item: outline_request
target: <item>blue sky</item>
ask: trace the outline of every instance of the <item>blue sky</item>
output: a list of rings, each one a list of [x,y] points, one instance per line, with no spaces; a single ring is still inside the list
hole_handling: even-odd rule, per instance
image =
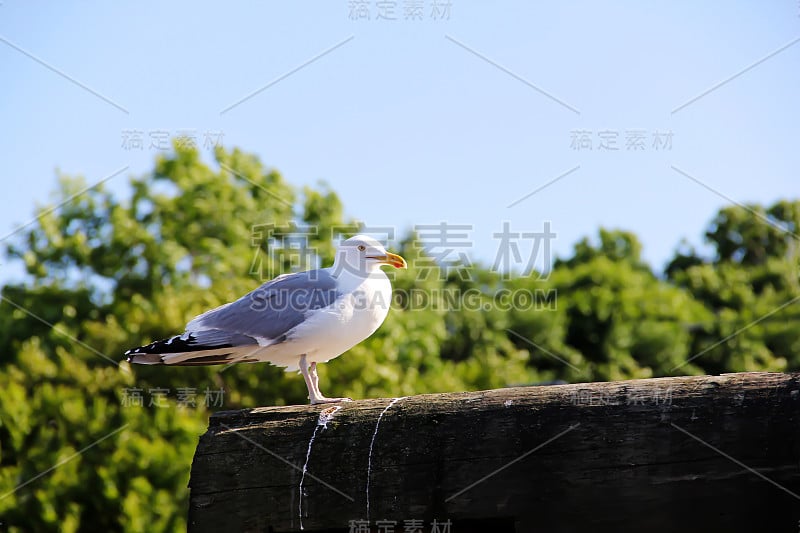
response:
[[[447,16],[430,0],[423,0],[421,21],[410,11],[415,1],[384,2],[395,11],[378,16],[382,2],[153,2],[57,4],[3,0],[0,4],[0,100],[3,201],[0,230],[4,234],[32,218],[35,205],[47,205],[56,183],[56,169],[94,183],[127,166],[107,187],[125,193],[128,176],[148,172],[159,149],[150,146],[152,135],[193,131],[202,149],[207,131],[224,145],[254,152],[298,186],[324,180],[341,195],[348,214],[374,226],[394,226],[401,232],[420,224],[470,224],[468,253],[474,260],[492,264],[500,242],[493,237],[507,221],[512,231],[541,231],[546,220],[556,234],[554,253],[567,256],[576,241],[603,226],[633,230],[643,242],[645,259],[661,270],[682,238],[700,245],[704,226],[727,201],[765,203],[800,197],[798,134],[800,71],[800,5],[796,2],[517,2],[485,3],[451,0]],[[122,138],[129,129],[143,132],[143,150],[125,148]],[[365,8],[371,18],[353,20],[355,3]],[[577,135],[593,149],[572,144]],[[13,275],[6,267],[0,279]]]

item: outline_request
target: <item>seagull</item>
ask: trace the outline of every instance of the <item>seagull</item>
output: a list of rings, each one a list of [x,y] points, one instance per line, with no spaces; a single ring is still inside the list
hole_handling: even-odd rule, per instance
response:
[[[320,392],[316,366],[337,357],[373,334],[386,318],[392,297],[391,283],[381,266],[388,265],[398,268],[407,268],[406,261],[400,256],[389,252],[376,240],[366,235],[356,235],[340,244],[332,267],[281,275],[267,282],[239,299],[203,313],[189,322],[184,333],[126,351],[127,361],[135,364],[189,366],[265,362],[286,368],[286,372],[299,370],[305,380],[311,404],[332,403],[351,400],[347,398],[327,398]]]

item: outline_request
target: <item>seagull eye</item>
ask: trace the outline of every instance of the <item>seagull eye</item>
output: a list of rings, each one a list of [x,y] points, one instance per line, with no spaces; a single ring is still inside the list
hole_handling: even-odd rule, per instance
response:
[[[363,251],[362,252],[366,250],[366,247],[364,245],[360,245],[357,247],[359,251]]]

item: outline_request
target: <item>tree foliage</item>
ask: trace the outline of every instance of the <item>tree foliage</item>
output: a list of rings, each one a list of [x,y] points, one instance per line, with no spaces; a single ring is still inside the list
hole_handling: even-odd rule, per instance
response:
[[[38,219],[6,245],[7,260],[25,265],[27,281],[3,286],[0,316],[0,519],[12,531],[172,531],[185,529],[188,473],[194,448],[212,410],[306,402],[303,380],[266,365],[198,368],[132,367],[120,362],[124,350],[181,331],[189,318],[237,297],[282,271],[332,262],[335,236],[355,234],[360,225],[347,217],[336,193],[326,186],[296,188],[249,153],[219,148],[209,166],[195,150],[176,146],[173,153],[158,158],[151,174],[130,178],[130,194],[121,199],[100,185],[87,190],[84,179],[60,175],[56,209],[40,209]],[[681,249],[661,276],[641,260],[641,245],[633,233],[600,228],[597,238],[578,241],[571,256],[558,259],[550,273],[510,277],[476,264],[469,268],[434,264],[412,233],[393,245],[412,265],[408,271],[393,273],[396,296],[387,321],[371,338],[321,369],[327,393],[357,398],[490,388],[563,380],[569,382],[757,370],[797,370],[800,366],[799,202],[782,201],[766,208],[757,205],[724,207],[711,221],[705,235],[716,255],[704,258],[691,249]],[[275,242],[303,233],[315,253],[310,265],[276,253]],[[225,391],[223,405],[207,406],[203,401],[218,390]],[[196,394],[194,407],[186,399],[192,389]],[[142,405],[131,399],[138,389]]]

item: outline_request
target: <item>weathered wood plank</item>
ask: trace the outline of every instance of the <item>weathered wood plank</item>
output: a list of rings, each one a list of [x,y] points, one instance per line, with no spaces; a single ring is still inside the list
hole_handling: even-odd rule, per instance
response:
[[[344,403],[325,426],[317,425],[324,406],[269,407],[215,414],[199,443],[192,466],[189,531],[300,531],[301,524],[306,531],[350,531],[350,520],[369,520],[374,531],[379,518],[398,521],[394,530],[402,533],[405,520],[421,520],[427,533],[433,520],[452,522],[451,531],[573,531],[583,527],[593,531],[756,530],[797,531],[800,518],[800,374],[746,373],[715,376],[665,378],[619,382],[514,388],[477,392],[412,396],[397,401],[387,410],[391,398]],[[366,509],[369,478],[369,517]]]

